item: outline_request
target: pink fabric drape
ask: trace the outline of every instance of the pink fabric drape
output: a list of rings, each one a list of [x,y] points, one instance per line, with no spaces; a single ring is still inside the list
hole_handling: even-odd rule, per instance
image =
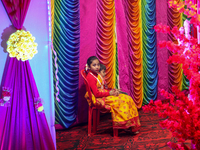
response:
[[[129,64],[127,60],[129,57],[128,43],[127,36],[127,27],[125,15],[124,6],[123,0],[115,0],[116,18],[116,22],[117,39],[118,57],[119,76],[120,89],[125,92],[129,94],[130,96],[130,87],[132,87],[133,86],[130,78],[129,71]]]
[[[157,61],[159,69],[158,70],[158,79],[159,77],[158,84],[158,90],[164,89],[164,90],[168,91],[169,87],[169,83],[168,70],[168,62],[167,64],[168,54],[169,56],[167,48],[160,48],[158,45],[157,48]],[[168,20],[167,19],[167,13],[168,5],[167,0],[166,0],[162,2],[158,1],[156,1],[156,24],[163,23],[163,24],[167,24]],[[156,35],[157,41],[168,41],[168,39],[167,34],[157,33]],[[165,99],[165,97],[160,94],[159,93],[157,99]],[[166,11],[163,11],[164,10]]]
[[[96,20],[97,22],[96,13],[96,1],[92,1],[88,2],[87,0],[80,0],[80,42],[79,69],[79,73],[85,67],[87,60],[90,56],[96,55],[96,50],[95,52],[96,44]],[[79,91],[78,110],[78,114],[76,120],[72,126],[79,123],[86,122],[87,122],[88,104],[84,96],[86,92],[85,90],[85,86],[80,73],[79,76]]]
[[[9,58],[8,66],[5,79],[3,82],[3,86],[12,90],[10,101],[10,107],[0,107],[0,111],[6,109],[6,112],[1,117],[6,119],[2,121],[3,123],[3,128],[0,139],[0,150],[46,150],[53,150],[55,149],[46,118],[44,112],[38,112],[35,108],[34,104],[40,96],[39,95],[32,71],[30,66],[29,61],[22,62],[21,60],[19,61],[15,58]],[[17,30],[23,28],[23,23],[29,6],[30,0],[16,0],[11,2],[7,0],[2,0],[2,1],[11,21]]]

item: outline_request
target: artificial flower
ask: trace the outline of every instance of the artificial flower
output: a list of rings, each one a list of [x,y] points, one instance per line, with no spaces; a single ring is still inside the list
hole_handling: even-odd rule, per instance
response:
[[[36,98],[34,99],[35,109],[39,112],[43,112],[44,110],[43,103],[42,105],[43,101],[41,98]]]
[[[37,52],[37,43],[33,42],[35,41],[35,37],[32,36],[29,31],[19,30],[18,29],[15,33],[11,34],[7,42],[7,52],[8,52],[10,57],[15,57],[19,60],[25,61],[29,59],[32,59]]]
[[[166,41],[160,41],[158,45],[161,48],[167,47],[169,51],[171,51],[172,56],[169,57],[167,61],[169,63],[177,63],[182,65],[183,72],[187,78],[190,82],[189,91],[189,97],[179,90],[178,87],[172,86],[172,94],[164,90],[160,90],[160,94],[164,96],[165,98],[170,100],[169,103],[163,103],[157,99],[155,102],[152,99],[148,105],[143,106],[144,111],[149,111],[158,113],[159,117],[166,118],[166,119],[160,122],[160,126],[169,130],[172,132],[172,136],[176,137],[178,142],[182,144],[168,142],[169,146],[174,149],[190,149],[183,143],[187,140],[191,140],[195,147],[196,150],[200,149],[200,139],[199,141],[200,133],[200,72],[200,48],[197,43],[197,39],[190,35],[190,25],[192,24],[196,26],[200,25],[200,15],[196,14],[196,6],[190,0],[186,0],[182,2],[178,2],[174,0],[168,1],[169,7],[174,8],[190,17],[190,21],[186,20],[184,23],[184,28],[179,29],[177,26],[173,27],[172,30],[162,28],[166,25],[159,24],[154,27],[156,32],[167,33],[169,30],[174,36],[178,42]],[[184,7],[185,4],[188,7]]]
[[[3,106],[9,106],[10,105],[11,91],[9,88],[3,87],[2,90],[2,99],[0,99],[0,105]]]

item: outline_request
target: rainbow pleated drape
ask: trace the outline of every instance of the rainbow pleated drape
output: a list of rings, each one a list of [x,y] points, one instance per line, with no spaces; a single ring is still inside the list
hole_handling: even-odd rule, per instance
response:
[[[55,99],[56,119],[56,123],[60,124],[66,128],[70,127],[75,121],[75,124],[86,121],[87,117],[87,103],[84,97],[83,81],[79,73],[83,68],[88,57],[92,54],[96,55],[107,68],[106,80],[109,86],[113,88],[118,86],[122,91],[126,92],[132,97],[138,108],[145,104],[148,104],[151,99],[156,100],[158,92],[157,90],[158,76],[157,49],[156,48],[157,43],[156,34],[153,27],[156,23],[156,0],[124,0],[120,1],[108,0],[99,0],[89,3],[85,0],[57,0],[52,3],[52,30],[54,50],[56,51],[58,58],[57,62],[58,66],[59,88],[59,96],[60,102],[58,103]],[[174,65],[169,66],[170,86],[174,85],[183,86],[183,75],[179,65]],[[176,25],[180,26],[182,14],[170,9],[168,11],[169,17],[168,21],[171,27]],[[169,36],[170,40],[175,40],[170,34]],[[54,75],[54,80],[55,86],[57,81]],[[54,63],[54,74],[56,69],[56,68]],[[85,118],[85,120],[81,120],[80,118]]]
[[[53,42],[54,50],[56,51],[58,58],[57,62],[58,66],[59,90],[59,96],[60,102],[55,101],[55,114],[56,122],[62,125],[67,128],[75,121],[77,113],[78,96],[79,72],[79,52],[80,36],[79,7],[79,1],[77,0],[72,1],[68,0],[66,1],[60,0],[56,0],[53,4],[52,8],[54,8],[52,12],[53,12]],[[54,86],[56,85],[56,78],[54,75]],[[54,63],[54,73],[56,68]],[[56,91],[56,87],[54,87],[55,91]],[[55,56],[52,58],[55,59]]]
[[[109,87],[114,88],[118,85],[117,78],[118,74],[117,73],[118,68],[117,63],[118,61],[116,56],[117,56],[116,42],[115,23],[115,5],[114,0],[110,1],[104,0],[98,0],[97,3],[97,30],[96,51],[97,55],[101,62],[102,63],[106,66],[107,70],[106,71],[106,80],[108,84]]]

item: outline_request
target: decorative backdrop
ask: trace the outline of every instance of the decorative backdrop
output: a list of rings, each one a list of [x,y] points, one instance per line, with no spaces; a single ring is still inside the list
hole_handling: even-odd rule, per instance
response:
[[[53,33],[54,47],[58,55],[58,71],[60,95],[59,94],[60,103],[56,102],[56,123],[60,124],[67,129],[71,125],[86,121],[87,117],[87,103],[84,97],[85,90],[82,79],[79,74],[79,83],[76,75],[84,68],[87,58],[92,55],[96,55],[107,68],[106,74],[106,79],[110,87],[116,87],[129,94],[133,98],[139,109],[143,104],[147,104],[152,99],[156,100],[157,94],[157,89],[158,71],[156,47],[156,35],[153,29],[156,19],[155,8],[155,0],[115,1],[99,0],[96,2],[89,3],[85,0],[75,1],[71,2],[67,1],[54,1],[52,8],[54,19]],[[57,80],[54,76],[54,86]],[[76,43],[80,37],[80,44]],[[69,66],[76,66],[73,68]]]
[[[13,149],[13,146],[20,148],[25,146],[30,148],[33,146],[32,141],[36,137],[35,143],[40,150],[40,148],[44,149],[48,148],[49,150],[48,144],[53,150],[55,146],[54,110],[54,106],[52,102],[53,97],[50,95],[52,94],[51,87],[54,84],[51,84],[51,52],[48,48],[48,38],[45,36],[48,35],[47,29],[48,20],[46,15],[47,9],[47,1],[31,1],[25,21],[23,29],[28,30],[36,37],[36,42],[38,43],[38,47],[39,53],[30,61],[30,65],[29,67],[29,62],[15,63],[22,67],[13,68],[10,74],[8,65],[9,66],[15,58],[10,60],[6,51],[6,42],[11,34],[16,31],[15,27],[11,23],[2,2],[0,4],[1,18],[2,22],[0,26],[1,34],[1,45],[0,49],[1,65],[0,73],[1,79],[1,92],[3,86],[8,85],[13,85],[14,81],[17,88],[18,89],[11,93],[15,93],[11,97],[12,102],[10,108],[4,107],[0,107],[1,115],[2,116],[0,126],[0,135],[5,134],[4,140],[1,138],[1,148]],[[38,97],[40,92],[41,97],[44,101],[44,107],[45,113],[38,117],[34,106],[33,97]],[[31,136],[27,136],[31,127],[35,135],[32,140]],[[40,141],[39,136],[37,135],[45,134],[49,137]],[[13,112],[11,113],[13,119],[6,119],[7,118],[11,117],[9,114],[11,107]],[[22,101],[14,101],[16,96]],[[26,8],[26,2],[24,4],[19,6]],[[29,80],[25,80],[25,76],[29,76]],[[36,87],[34,82],[34,77],[38,86]],[[6,122],[12,128],[5,126]],[[39,128],[41,131],[40,134],[37,133]],[[32,90],[32,94],[32,97],[29,90]],[[38,20],[40,20],[40,24],[37,24]],[[20,4],[20,1],[15,1],[19,4]],[[26,116],[29,113],[30,118]],[[32,85],[32,89],[28,87]],[[13,118],[13,114],[17,116]],[[32,123],[28,122],[32,119]],[[40,129],[41,125],[44,129]],[[9,147],[5,146],[9,143]],[[20,78],[21,79],[17,80],[18,76]],[[28,92],[24,95],[23,92]],[[21,19],[20,25],[23,21]],[[21,115],[20,119],[17,117]],[[25,13],[24,10],[21,14]],[[15,107],[16,106],[23,106],[21,107]],[[15,137],[15,140],[11,139]],[[23,70],[19,71],[20,68]],[[10,76],[10,81],[8,80]],[[39,143],[42,145],[37,145]],[[31,65],[32,69],[30,70]],[[45,114],[47,119],[46,121]],[[37,88],[39,92],[38,94]],[[29,112],[27,108],[30,110]],[[35,124],[39,123],[39,125]]]
[[[157,51],[157,38],[161,36],[156,34],[152,26],[161,22],[156,21],[156,16],[165,17],[170,26],[182,26],[182,20],[187,19],[179,13],[171,9],[167,9],[167,0],[162,0],[158,2],[154,0],[113,0],[109,1],[105,0],[98,0],[95,2],[88,2],[87,0],[73,1],[56,1],[52,7],[54,19],[53,36],[54,34],[54,48],[58,54],[59,88],[63,93],[59,97],[62,102],[56,104],[56,122],[66,128],[82,122],[87,122],[87,111],[88,107],[84,95],[85,91],[83,81],[79,73],[85,66],[87,58],[92,55],[96,55],[107,68],[106,80],[111,88],[119,88],[123,91],[128,93],[132,97],[138,108],[142,108],[142,105],[148,104],[151,99],[162,98],[157,91],[163,88],[171,91],[172,85],[178,85],[180,89],[187,89],[188,83],[179,65],[174,64],[169,66],[165,63],[169,54],[167,49]],[[54,76],[54,84],[58,80]],[[169,39],[174,39],[170,34]],[[76,74],[79,74],[79,78],[77,78]],[[72,63],[75,67],[71,67]]]

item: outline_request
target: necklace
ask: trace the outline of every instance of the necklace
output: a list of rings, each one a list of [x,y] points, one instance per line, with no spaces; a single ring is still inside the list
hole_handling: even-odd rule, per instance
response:
[[[104,88],[103,86],[99,80],[94,74],[90,72],[91,75],[96,79],[97,79],[97,80],[101,87],[101,89],[105,89]],[[101,80],[102,78],[100,74]],[[98,73],[98,75],[99,75],[99,74]],[[102,79],[102,81],[103,81],[103,80]]]

